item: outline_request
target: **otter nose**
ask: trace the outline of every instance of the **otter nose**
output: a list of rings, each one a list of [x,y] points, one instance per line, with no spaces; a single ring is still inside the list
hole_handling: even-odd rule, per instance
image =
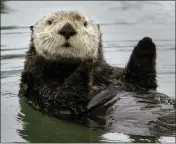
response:
[[[63,35],[67,40],[72,36],[76,34],[76,32],[72,25],[70,23],[66,23],[61,29],[59,32],[59,34]]]

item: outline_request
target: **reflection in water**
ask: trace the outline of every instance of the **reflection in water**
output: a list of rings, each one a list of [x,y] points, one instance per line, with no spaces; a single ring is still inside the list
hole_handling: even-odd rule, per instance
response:
[[[18,120],[19,120],[23,123],[23,127],[22,129],[18,129],[17,131],[22,138],[28,142],[39,143],[45,143],[70,142],[74,143],[75,142],[81,143],[86,142],[84,143],[93,142],[124,142],[143,143],[158,143],[170,138],[171,142],[173,142],[173,141],[172,137],[161,137],[147,136],[133,135],[129,135],[117,133],[111,133],[99,130],[97,130],[80,125],[71,123],[54,118],[42,114],[38,111],[36,111],[27,104],[25,103],[24,99],[19,99],[20,106],[21,110],[18,114]]]
[[[102,140],[100,141],[105,142],[125,142],[130,143],[128,142],[137,143],[156,143],[160,142],[159,139],[159,137],[146,136],[132,135],[127,135],[120,133],[122,134],[116,133],[107,133],[102,135]]]
[[[55,142],[100,142],[100,137],[99,137],[102,133],[101,131],[95,130],[79,125],[70,123],[53,118],[47,116],[40,113],[41,112],[36,111],[26,104],[24,100],[20,99],[21,112],[18,115],[19,119],[23,122],[23,129],[19,130],[18,131],[21,137],[29,142],[33,142],[35,143],[40,142],[44,143]]]
[[[159,137],[143,136],[136,136],[134,135],[129,137],[131,138],[133,143],[158,143],[159,141],[158,142]]]

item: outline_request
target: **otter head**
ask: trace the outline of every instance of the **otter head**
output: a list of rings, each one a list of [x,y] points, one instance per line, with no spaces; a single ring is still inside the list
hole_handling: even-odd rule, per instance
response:
[[[38,55],[45,57],[47,59],[58,60],[56,59],[64,58],[73,59],[71,58],[80,59],[91,58],[93,59],[98,57],[99,48],[100,36],[99,26],[91,21],[89,18],[82,14],[78,12],[74,11],[60,11],[43,17],[41,20],[37,21],[35,25],[30,27],[32,31],[32,42]]]

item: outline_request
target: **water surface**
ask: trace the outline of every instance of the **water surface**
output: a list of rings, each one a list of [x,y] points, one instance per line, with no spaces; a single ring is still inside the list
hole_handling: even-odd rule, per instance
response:
[[[8,9],[8,13],[1,14],[1,111],[1,141],[4,142],[174,142],[174,137],[146,137],[130,135],[126,135],[122,133],[113,133],[94,129],[70,123],[46,116],[37,111],[34,110],[18,98],[17,94],[19,90],[20,74],[23,69],[25,53],[28,49],[30,34],[29,26],[34,24],[36,20],[37,20],[47,13],[54,12],[61,10],[78,10],[90,16],[100,24],[103,35],[103,42],[106,60],[112,65],[124,67],[128,60],[133,48],[139,40],[145,36],[151,36],[157,47],[157,69],[158,75],[157,79],[159,84],[158,91],[165,93],[171,97],[175,97],[175,2],[171,1],[165,2],[152,1],[128,2],[113,1],[109,2],[106,1],[102,2],[89,2],[63,1],[59,2],[53,1],[52,2],[46,1],[41,2],[37,1],[28,1],[24,2],[20,1],[10,1],[5,3]]]

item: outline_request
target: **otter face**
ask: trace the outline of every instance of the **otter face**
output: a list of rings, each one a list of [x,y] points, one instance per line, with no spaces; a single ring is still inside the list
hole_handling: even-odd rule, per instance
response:
[[[96,58],[98,54],[98,50],[100,38],[100,33],[97,24],[95,24],[89,19],[82,14],[75,11],[63,11],[55,13],[45,16],[34,25],[33,28],[32,36],[34,45],[38,54],[45,57],[47,59],[52,59],[57,60],[58,57],[69,58],[78,58],[82,59],[87,58]]]

